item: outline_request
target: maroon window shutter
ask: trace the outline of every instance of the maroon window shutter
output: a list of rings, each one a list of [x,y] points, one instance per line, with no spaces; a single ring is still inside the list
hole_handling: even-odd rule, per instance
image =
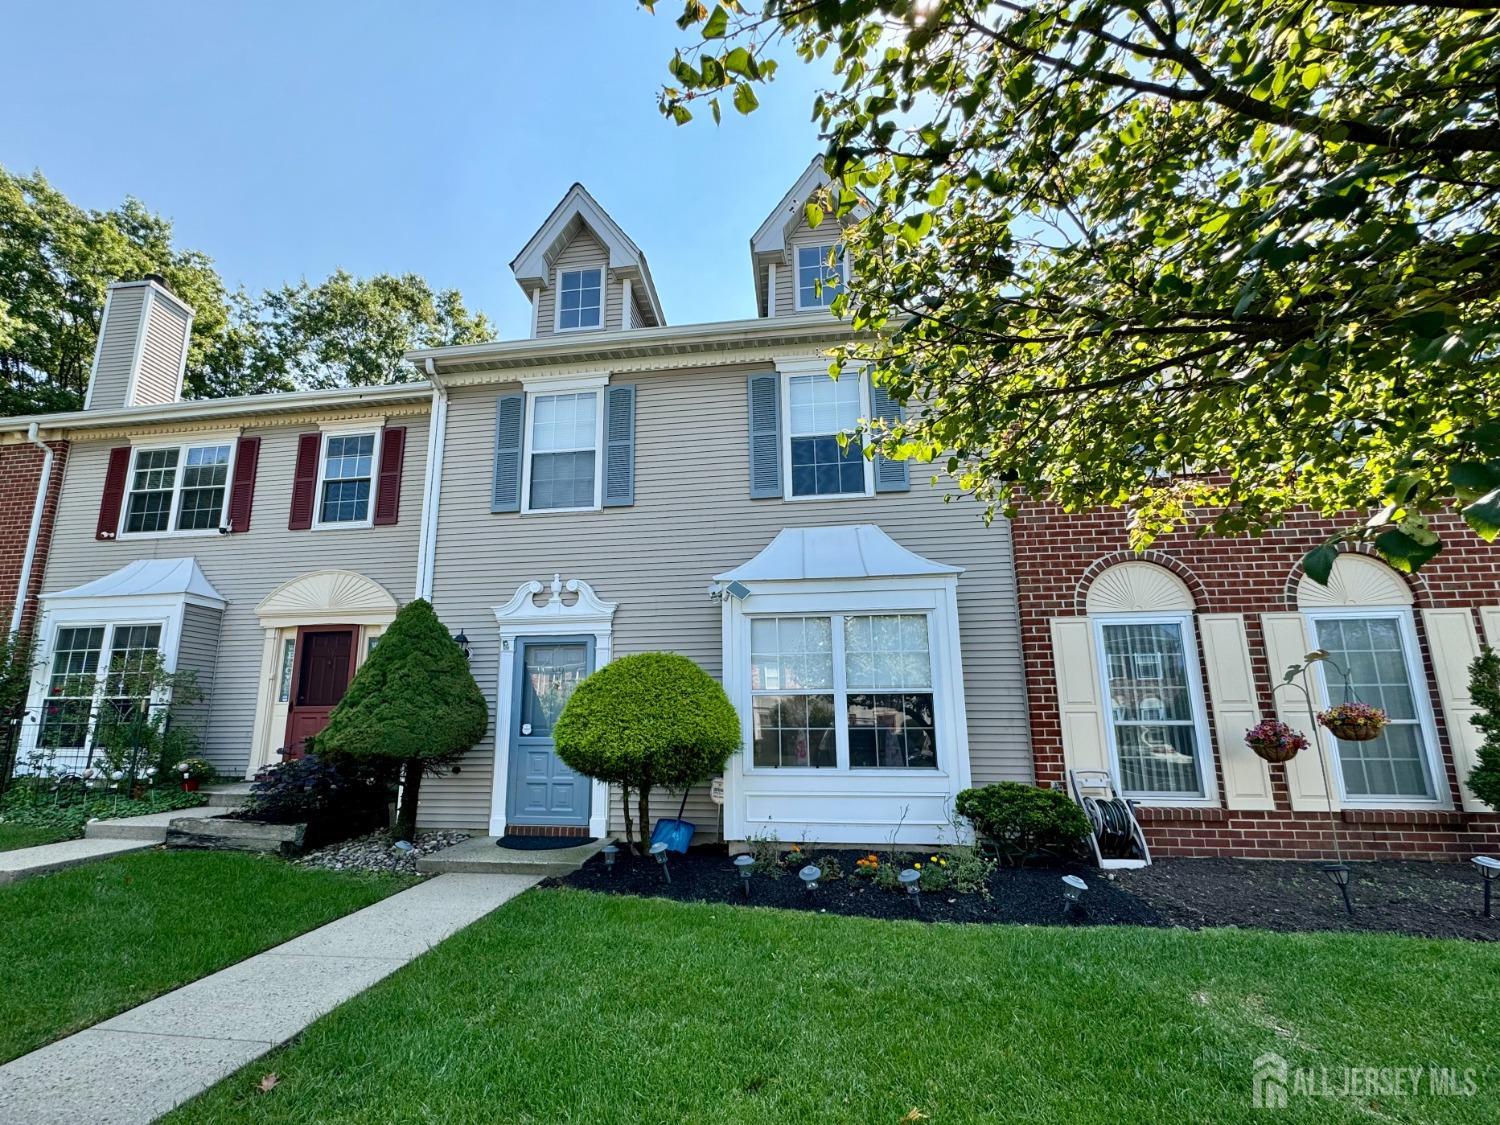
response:
[[[242,533],[250,531],[253,500],[261,439],[257,436],[239,438],[237,445],[229,508],[229,526],[232,533]]]
[[[379,526],[396,524],[398,520],[406,431],[406,427],[387,427],[382,430],[380,461],[373,524]]]
[[[289,523],[289,530],[303,530],[311,528],[313,519],[316,485],[322,441],[322,432],[311,432],[299,435],[297,459],[294,474]]]
[[[111,448],[100,505],[96,534],[96,540],[114,540],[117,536],[131,458],[131,446]]]

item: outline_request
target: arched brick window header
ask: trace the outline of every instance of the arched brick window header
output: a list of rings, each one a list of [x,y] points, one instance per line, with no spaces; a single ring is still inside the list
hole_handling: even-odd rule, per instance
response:
[[[1074,610],[1079,614],[1128,611],[1133,608],[1191,610],[1206,603],[1206,593],[1196,576],[1176,558],[1158,551],[1131,552],[1121,551],[1104,556],[1090,565],[1080,579],[1075,595]],[[1152,571],[1166,572],[1153,576]]]

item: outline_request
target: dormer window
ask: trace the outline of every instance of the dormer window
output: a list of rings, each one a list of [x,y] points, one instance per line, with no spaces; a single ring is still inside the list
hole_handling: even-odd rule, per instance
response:
[[[845,280],[846,260],[843,246],[834,244],[824,244],[813,246],[802,246],[797,248],[797,310],[810,310],[828,307],[843,289]]]
[[[556,327],[558,331],[597,328],[602,325],[602,269],[563,270],[559,276],[559,295]]]

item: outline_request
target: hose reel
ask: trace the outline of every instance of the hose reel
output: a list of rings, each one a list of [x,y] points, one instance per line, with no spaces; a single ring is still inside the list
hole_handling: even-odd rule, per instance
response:
[[[1085,770],[1069,770],[1067,776],[1070,795],[1081,807],[1091,827],[1090,844],[1097,864],[1103,869],[1135,868],[1147,866],[1151,861],[1145,838],[1130,803],[1117,795],[1109,774],[1103,771]]]

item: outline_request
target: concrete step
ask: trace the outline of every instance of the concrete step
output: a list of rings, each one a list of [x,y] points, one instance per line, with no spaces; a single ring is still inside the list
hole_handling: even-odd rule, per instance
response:
[[[85,838],[91,840],[109,839],[136,840],[155,844],[165,842],[169,825],[173,820],[185,817],[200,818],[222,815],[227,809],[210,805],[123,818],[104,819],[91,822],[85,827]]]
[[[118,854],[147,849],[153,845],[150,841],[131,839],[75,839],[46,845],[0,852],[0,884],[10,883],[35,875],[43,874],[91,862]]]
[[[517,850],[498,847],[496,836],[477,837],[418,859],[417,870],[423,873],[483,873],[546,876],[564,876],[576,870],[609,842],[607,838],[572,847],[548,850]]]
[[[247,802],[251,793],[251,782],[242,781],[208,786],[201,791],[207,795],[209,805],[220,808],[234,808],[243,807]]]

